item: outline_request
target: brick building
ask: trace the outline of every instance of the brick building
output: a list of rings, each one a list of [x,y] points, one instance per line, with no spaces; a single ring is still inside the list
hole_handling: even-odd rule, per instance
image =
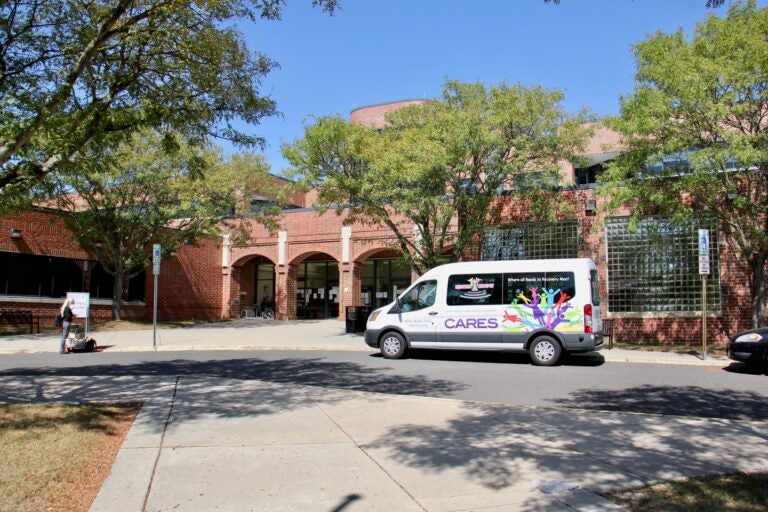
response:
[[[713,226],[674,226],[660,219],[647,219],[636,232],[628,229],[627,215],[603,216],[594,186],[603,164],[621,151],[618,135],[605,129],[596,129],[579,169],[568,163],[562,164],[563,200],[577,206],[573,215],[556,223],[527,222],[511,202],[505,206],[502,224],[488,227],[482,252],[483,259],[527,259],[557,257],[590,257],[598,264],[604,316],[614,320],[616,339],[652,343],[700,344],[702,295],[698,270],[697,237],[699,228],[711,229],[711,273],[707,286],[708,343],[722,344],[733,331],[749,327],[750,309],[749,285],[744,268]],[[205,240],[195,246],[184,245],[174,254],[164,254],[158,289],[160,319],[227,319],[269,305],[275,309],[278,319],[344,318],[346,306],[378,306],[388,303],[414,279],[392,248],[389,231],[361,225],[344,226],[345,211],[329,210],[320,216],[312,207],[313,193],[294,198],[295,208],[284,209],[276,235],[253,223],[251,240],[244,248],[231,245],[226,237]],[[43,323],[50,323],[68,284],[72,291],[91,290],[92,316],[96,321],[109,318],[111,300],[93,285],[103,281],[86,253],[73,245],[56,212],[40,209],[0,218],[0,253],[7,267],[0,276],[0,309],[30,309],[41,315]],[[154,284],[150,271],[130,285],[123,310],[126,318],[150,320]],[[385,113],[420,100],[409,100],[355,109],[350,120],[381,128]],[[47,279],[59,279],[62,272],[53,269],[40,274],[37,293],[28,282],[22,294],[14,280],[21,272],[30,272],[35,265],[68,266],[69,283],[48,283]]]

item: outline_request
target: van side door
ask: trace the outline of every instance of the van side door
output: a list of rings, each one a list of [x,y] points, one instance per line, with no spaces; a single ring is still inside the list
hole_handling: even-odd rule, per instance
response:
[[[501,342],[501,324],[503,309],[502,284],[502,273],[474,274],[451,274],[447,280],[446,306],[440,310],[440,322],[438,326],[442,346],[446,348],[479,349],[499,349]]]

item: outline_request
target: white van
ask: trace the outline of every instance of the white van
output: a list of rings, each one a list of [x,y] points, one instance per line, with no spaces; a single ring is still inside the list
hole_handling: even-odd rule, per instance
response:
[[[423,275],[393,302],[372,312],[368,319],[365,332],[365,344],[379,349],[385,358],[394,359],[402,357],[408,348],[460,349],[469,350],[498,350],[529,353],[535,365],[554,365],[564,352],[587,352],[603,349],[602,324],[600,314],[599,290],[596,266],[591,259],[554,259],[544,260],[491,261],[453,263],[436,267]]]

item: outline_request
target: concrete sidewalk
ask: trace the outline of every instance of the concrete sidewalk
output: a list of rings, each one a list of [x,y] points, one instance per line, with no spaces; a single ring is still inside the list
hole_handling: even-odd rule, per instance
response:
[[[345,323],[335,320],[270,321],[258,319],[238,319],[233,321],[198,325],[186,328],[157,329],[154,344],[152,329],[143,330],[90,332],[90,336],[96,340],[101,349],[111,352],[214,350],[299,350],[376,351],[365,344],[360,334],[345,334]],[[699,365],[727,367],[731,362],[725,357],[708,356],[705,361],[700,353],[683,354],[630,350],[604,349],[598,353],[608,362],[619,362]],[[0,354],[23,353],[58,353],[59,339],[56,333],[0,336]]]
[[[92,506],[91,512],[176,511],[435,511],[596,511],[619,510],[596,493],[690,476],[768,469],[768,422],[564,410],[542,407],[517,407],[462,401],[204,377],[113,377],[17,376],[0,378],[0,400],[102,402],[137,400],[146,402],[125,441],[108,478]]]

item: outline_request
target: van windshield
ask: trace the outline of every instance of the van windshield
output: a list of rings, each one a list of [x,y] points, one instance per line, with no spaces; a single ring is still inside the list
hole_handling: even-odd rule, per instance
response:
[[[437,287],[437,281],[432,280],[419,283],[405,293],[398,301],[401,309],[404,312],[414,311],[426,308],[434,305]]]

